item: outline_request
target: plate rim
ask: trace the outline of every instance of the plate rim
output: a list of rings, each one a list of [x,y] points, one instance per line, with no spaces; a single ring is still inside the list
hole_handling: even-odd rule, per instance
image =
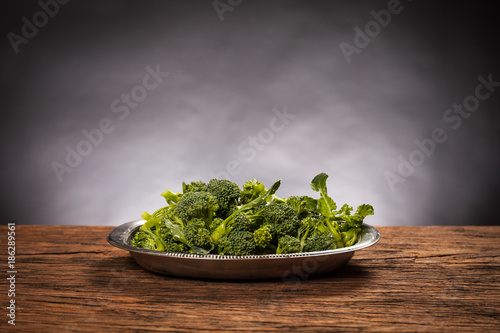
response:
[[[116,227],[108,234],[107,239],[108,243],[118,248],[131,252],[155,256],[170,258],[178,258],[196,260],[215,260],[219,261],[224,260],[252,260],[293,258],[325,256],[357,251],[371,246],[377,243],[381,237],[380,233],[374,226],[364,223],[362,224],[363,232],[370,236],[368,240],[359,242],[351,246],[338,249],[321,251],[284,254],[247,255],[243,256],[210,254],[205,255],[181,253],[158,251],[139,248],[133,246],[127,243],[130,236],[146,221],[141,219],[124,223]]]

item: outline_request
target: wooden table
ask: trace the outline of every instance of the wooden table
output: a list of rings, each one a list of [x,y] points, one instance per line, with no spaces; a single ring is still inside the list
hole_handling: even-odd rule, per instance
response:
[[[154,274],[139,267],[131,258],[128,252],[114,248],[105,241],[112,227],[52,226],[23,226],[16,227],[15,288],[15,327],[7,323],[9,283],[7,269],[7,226],[1,226],[0,246],[4,271],[1,281],[1,331],[38,332],[82,331],[87,332],[175,331],[298,331],[317,331],[466,332],[500,332],[500,226],[468,227],[377,227],[383,237],[375,246],[357,252],[347,266],[328,275],[291,282],[271,281],[232,282],[189,279]]]

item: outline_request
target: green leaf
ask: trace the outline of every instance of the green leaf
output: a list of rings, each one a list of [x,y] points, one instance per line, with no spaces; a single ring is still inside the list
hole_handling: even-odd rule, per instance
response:
[[[310,185],[314,191],[319,191],[321,195],[320,199],[318,199],[318,209],[322,215],[328,218],[332,218],[335,216],[333,211],[337,208],[336,204],[333,199],[328,196],[327,192],[327,188],[326,181],[329,176],[325,173],[321,173],[315,176]]]
[[[327,196],[328,197],[321,197],[318,201],[318,209],[321,214],[326,217],[330,217],[333,216],[332,211],[336,209],[336,203],[331,198]]]
[[[320,191],[324,191],[325,194],[327,194],[326,187],[326,181],[328,177],[329,176],[325,173],[321,173],[316,176],[315,176],[310,185],[313,190],[317,192]]]
[[[213,246],[209,249],[204,249],[200,247],[196,246],[192,246],[191,248],[196,254],[201,255],[206,255],[210,253],[213,250],[214,246],[212,245]]]
[[[349,204],[344,204],[341,208],[341,214],[348,215],[350,215],[353,209],[354,208],[348,205]]]
[[[182,226],[175,224],[171,221],[169,219],[165,219],[164,224],[166,228],[168,228],[169,231],[173,237],[175,239],[189,246],[189,245],[184,235],[182,230]]]
[[[364,204],[357,207],[356,213],[352,214],[353,215],[345,214],[340,215],[340,218],[345,221],[348,225],[353,227],[358,226],[362,224],[365,217],[369,215],[373,215],[374,214],[374,210],[372,206],[367,204]],[[350,213],[350,210],[346,211]]]
[[[318,204],[317,201],[319,200],[315,199],[314,199],[308,196],[303,196],[302,199],[306,202],[305,207],[309,209],[316,209]]]
[[[363,204],[359,206],[358,207],[356,211],[356,215],[359,215],[365,217],[369,215],[374,215],[374,209],[371,205],[367,204]]]

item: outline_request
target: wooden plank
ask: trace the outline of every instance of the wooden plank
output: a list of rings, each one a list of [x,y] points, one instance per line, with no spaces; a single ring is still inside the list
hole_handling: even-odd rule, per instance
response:
[[[500,226],[476,227],[378,227],[383,237],[375,246],[358,252],[347,266],[331,274],[299,281],[253,281],[237,282],[188,279],[159,275],[143,270],[133,261],[128,253],[110,246],[105,239],[112,227],[46,226],[16,226],[16,332],[73,331],[90,332],[105,331],[253,331],[257,332],[280,331],[308,331],[447,332],[500,332]],[[6,262],[6,236],[0,238],[1,261]],[[12,329],[5,321],[6,309],[2,301],[2,331]],[[0,279],[3,300],[8,289],[6,279]],[[0,233],[6,235],[8,230],[2,225]]]

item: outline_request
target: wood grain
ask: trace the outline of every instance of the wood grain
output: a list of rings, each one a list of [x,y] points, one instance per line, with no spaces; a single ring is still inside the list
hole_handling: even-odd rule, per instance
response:
[[[138,266],[127,252],[112,247],[105,240],[112,227],[52,226],[16,226],[16,329],[6,323],[7,283],[5,277],[0,280],[2,298],[2,331],[33,332],[69,332],[208,331],[243,331],[266,332],[276,331],[409,332],[500,332],[500,226],[466,227],[379,227],[382,238],[375,246],[357,252],[349,264],[331,274],[298,281],[214,281],[178,278],[151,273]],[[0,236],[1,262],[7,263],[6,236]],[[7,227],[1,226],[0,235],[7,235]]]

